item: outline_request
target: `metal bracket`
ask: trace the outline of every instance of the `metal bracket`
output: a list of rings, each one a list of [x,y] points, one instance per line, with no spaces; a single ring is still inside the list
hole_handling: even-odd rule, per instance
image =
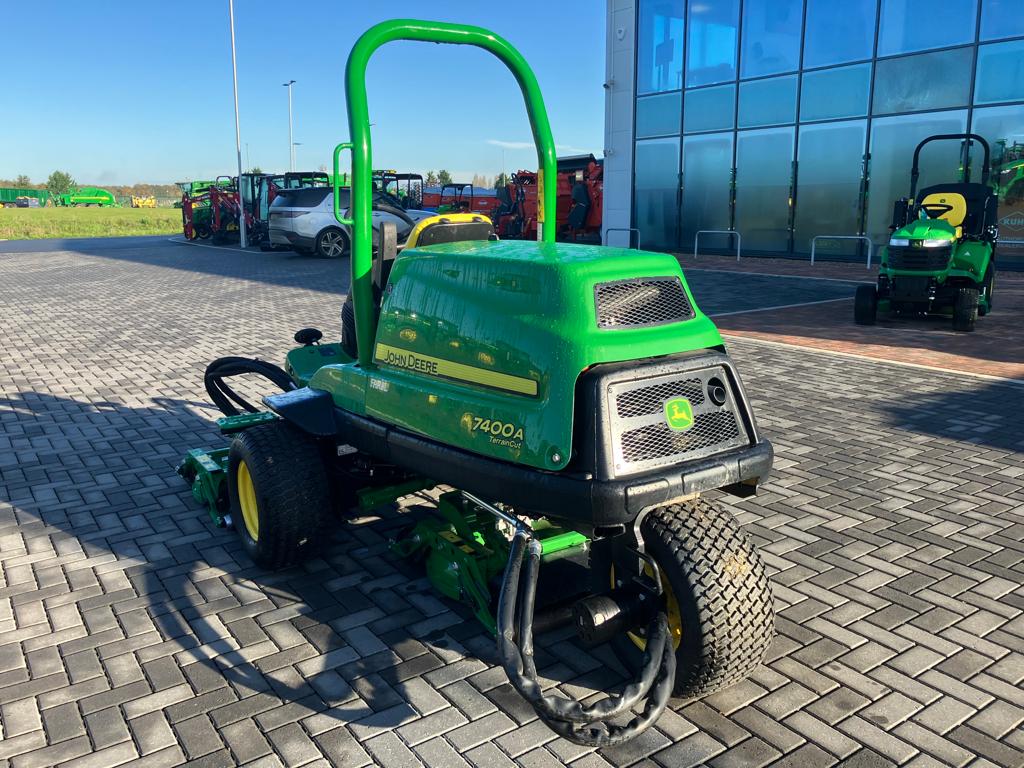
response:
[[[815,262],[816,242],[820,239],[843,240],[857,240],[867,242],[867,261],[866,268],[870,269],[872,260],[873,248],[873,243],[869,237],[862,235],[853,236],[849,235],[817,235],[811,238],[811,245],[810,262],[813,266]]]
[[[741,254],[741,234],[735,230],[700,230],[695,233],[694,242],[694,259],[698,254],[698,243],[700,235],[705,234],[723,234],[736,237],[736,260],[740,262]]]
[[[633,227],[610,227],[604,230],[603,241],[607,247],[608,244],[607,239],[608,234],[612,232],[625,232],[629,233],[629,238],[627,246],[627,250],[633,248],[633,238],[632,233],[636,232],[636,249],[639,250],[640,246],[640,229]]]

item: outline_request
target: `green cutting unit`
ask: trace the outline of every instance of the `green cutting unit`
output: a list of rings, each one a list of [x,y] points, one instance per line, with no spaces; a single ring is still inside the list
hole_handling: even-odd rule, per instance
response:
[[[954,331],[974,331],[976,319],[992,311],[995,274],[995,252],[998,239],[997,193],[990,185],[990,149],[985,139],[976,134],[943,134],[929,137],[920,142],[913,153],[910,195],[895,202],[890,242],[881,251],[881,262],[877,284],[858,286],[855,296],[855,323],[863,325],[874,324],[878,314],[951,314]],[[918,191],[920,152],[928,143],[943,140],[963,141],[965,155],[974,141],[983,149],[981,183],[970,183],[970,162],[964,162],[964,181],[934,185]]]
[[[283,370],[262,361],[230,356],[210,363],[204,381],[232,441],[228,449],[191,452],[179,468],[219,524],[235,526],[244,549],[258,565],[273,569],[294,565],[318,552],[335,520],[419,492],[438,496],[434,514],[408,515],[411,525],[391,544],[396,555],[422,561],[436,590],[464,604],[497,639],[498,656],[512,684],[555,732],[577,743],[600,746],[632,739],[658,719],[672,694],[688,698],[708,694],[743,678],[759,664],[773,636],[772,597],[764,564],[716,492],[749,497],[769,473],[774,451],[759,429],[735,366],[715,325],[698,308],[675,257],[669,254],[555,242],[556,150],[537,80],[525,60],[508,42],[485,28],[397,19],[372,27],[358,40],[347,62],[346,83],[351,141],[334,150],[335,182],[341,152],[352,151],[351,208],[343,211],[335,183],[335,217],[352,231],[351,286],[338,343],[326,343],[319,329],[301,329]],[[371,138],[365,79],[367,64],[378,47],[396,40],[471,45],[492,53],[512,71],[525,99],[540,166],[539,241],[499,241],[487,217],[469,213],[441,214],[418,222],[401,241],[390,221],[374,227]],[[571,620],[584,643],[609,642],[635,678],[618,693],[588,705],[543,690],[533,656],[535,613],[538,626]],[[262,412],[227,384],[229,376],[260,372],[283,391],[264,397]]]
[[[53,196],[54,204],[58,206],[71,207],[121,207],[112,193],[102,188],[88,186],[78,188],[68,193]]]

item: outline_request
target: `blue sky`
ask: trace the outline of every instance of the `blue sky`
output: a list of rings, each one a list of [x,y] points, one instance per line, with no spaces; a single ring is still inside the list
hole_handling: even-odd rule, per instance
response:
[[[56,168],[70,171],[81,184],[164,183],[234,172],[235,152],[227,0],[177,0],[173,3],[106,0],[90,3],[57,0],[51,3],[7,3],[3,12],[4,60],[20,64],[5,75],[1,102],[5,133],[0,147],[0,179],[24,173],[39,182]],[[366,2],[362,0],[307,0],[301,3],[237,0],[235,5],[243,163],[281,172],[288,166],[287,94],[281,83],[294,78],[294,113],[297,168],[308,169],[329,163],[333,146],[348,137],[343,81],[345,61],[355,39],[369,26],[388,17],[428,18],[487,26],[511,41],[532,64],[544,93],[560,155],[602,150],[605,4],[596,0],[519,0],[512,2],[455,0]],[[370,65],[368,86],[374,134],[374,166],[416,171],[447,168],[457,180],[471,174],[536,167],[525,109],[511,75],[495,58],[474,48],[395,42],[380,50]]]

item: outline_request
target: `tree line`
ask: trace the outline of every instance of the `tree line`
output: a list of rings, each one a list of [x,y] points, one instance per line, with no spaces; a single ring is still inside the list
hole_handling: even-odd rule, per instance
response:
[[[11,187],[27,189],[47,190],[53,195],[69,194],[81,186],[70,173],[56,169],[43,183],[33,183],[29,176],[22,174],[17,175],[14,179],[0,179],[0,187]],[[152,196],[158,198],[179,198],[182,192],[176,185],[138,183],[131,185],[85,185],[89,186],[98,186],[108,190],[117,198],[126,198],[132,196]]]

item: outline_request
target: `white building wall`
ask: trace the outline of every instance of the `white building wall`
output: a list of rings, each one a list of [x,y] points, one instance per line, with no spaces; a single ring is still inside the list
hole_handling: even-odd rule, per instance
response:
[[[627,228],[631,226],[632,210],[634,85],[636,0],[607,0],[607,10],[605,104],[604,179],[603,226],[605,233],[610,228]],[[604,236],[605,245],[628,245],[629,232],[613,232]]]

